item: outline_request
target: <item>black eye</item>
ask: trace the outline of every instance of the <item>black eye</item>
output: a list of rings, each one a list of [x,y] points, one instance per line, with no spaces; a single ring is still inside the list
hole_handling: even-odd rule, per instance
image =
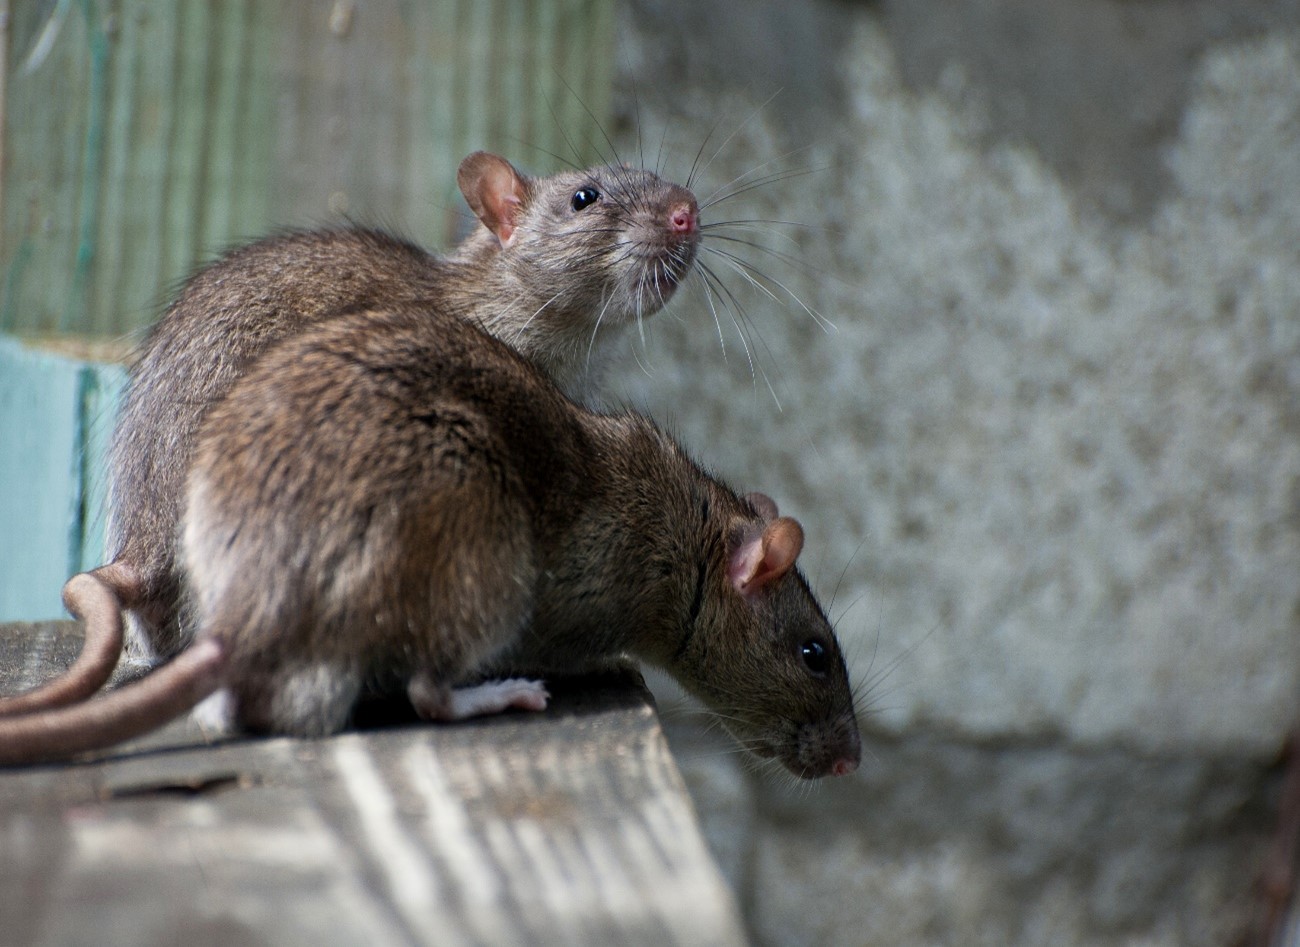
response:
[[[825,675],[829,669],[829,656],[825,644],[815,639],[810,639],[802,644],[800,648],[801,657],[808,670],[815,675]]]
[[[599,191],[593,187],[585,187],[576,191],[573,195],[571,201],[571,205],[574,211],[580,211],[584,209],[597,201],[601,196]]]

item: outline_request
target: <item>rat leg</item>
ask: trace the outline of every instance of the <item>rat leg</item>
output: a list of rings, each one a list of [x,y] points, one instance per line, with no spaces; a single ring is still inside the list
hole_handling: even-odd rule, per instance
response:
[[[362,676],[354,669],[327,662],[301,664],[265,674],[249,674],[232,689],[235,719],[239,726],[248,730],[306,737],[318,737],[340,732],[346,725],[362,688]]]
[[[420,672],[412,676],[408,684],[408,696],[417,712],[423,719],[449,721],[500,713],[509,709],[541,711],[546,708],[549,696],[542,681],[515,678],[483,682],[477,685],[453,689],[436,682],[426,673]]]

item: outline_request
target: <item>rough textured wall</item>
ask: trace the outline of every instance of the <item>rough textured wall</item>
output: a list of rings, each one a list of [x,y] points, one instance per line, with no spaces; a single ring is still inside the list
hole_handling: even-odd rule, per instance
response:
[[[760,266],[837,326],[829,333],[797,305],[777,306],[755,290],[744,294],[755,374],[725,310],[720,333],[698,288],[652,325],[647,346],[625,361],[624,395],[670,423],[694,450],[741,487],[771,492],[809,531],[804,567],[829,597],[858,677],[877,680],[867,695],[871,749],[855,779],[804,795],[744,765],[684,725],[681,750],[718,849],[764,943],[1222,943],[1241,926],[1271,820],[1272,764],[1300,705],[1300,16],[1294,3],[934,2],[729,3],[637,0],[623,12],[620,147],[655,158],[665,128],[669,171],[682,173],[712,127],[701,194],[744,173],[816,169],[757,189],[705,213],[801,222],[754,237],[806,267],[767,257]],[[705,259],[733,288],[743,281],[716,255]]]

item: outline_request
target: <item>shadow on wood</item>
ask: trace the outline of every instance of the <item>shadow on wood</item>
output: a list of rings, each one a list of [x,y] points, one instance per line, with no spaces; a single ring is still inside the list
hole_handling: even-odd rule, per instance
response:
[[[736,907],[702,841],[692,808],[640,675],[630,668],[590,678],[555,681],[552,707],[542,715],[507,715],[450,725],[392,724],[319,740],[241,739],[210,745],[188,719],[87,762],[0,771],[0,926],[7,942],[31,945],[172,943],[487,944],[744,944]],[[31,685],[69,664],[79,645],[79,629],[71,622],[0,625],[0,686],[6,694]]]

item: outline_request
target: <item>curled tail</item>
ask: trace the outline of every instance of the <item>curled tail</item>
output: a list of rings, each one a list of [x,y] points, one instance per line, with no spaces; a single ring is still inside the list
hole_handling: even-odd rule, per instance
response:
[[[75,575],[63,586],[63,602],[73,616],[83,620],[85,640],[78,658],[66,672],[53,680],[23,694],[0,698],[0,717],[22,714],[72,704],[90,697],[107,682],[118,662],[123,647],[123,608],[133,603],[138,594],[140,583],[134,568],[122,562],[115,562],[90,572]]]
[[[145,678],[99,698],[64,707],[43,710],[0,721],[0,766],[64,759],[86,751],[108,747],[154,729],[185,712],[221,686],[226,654],[217,640],[205,638]]]

